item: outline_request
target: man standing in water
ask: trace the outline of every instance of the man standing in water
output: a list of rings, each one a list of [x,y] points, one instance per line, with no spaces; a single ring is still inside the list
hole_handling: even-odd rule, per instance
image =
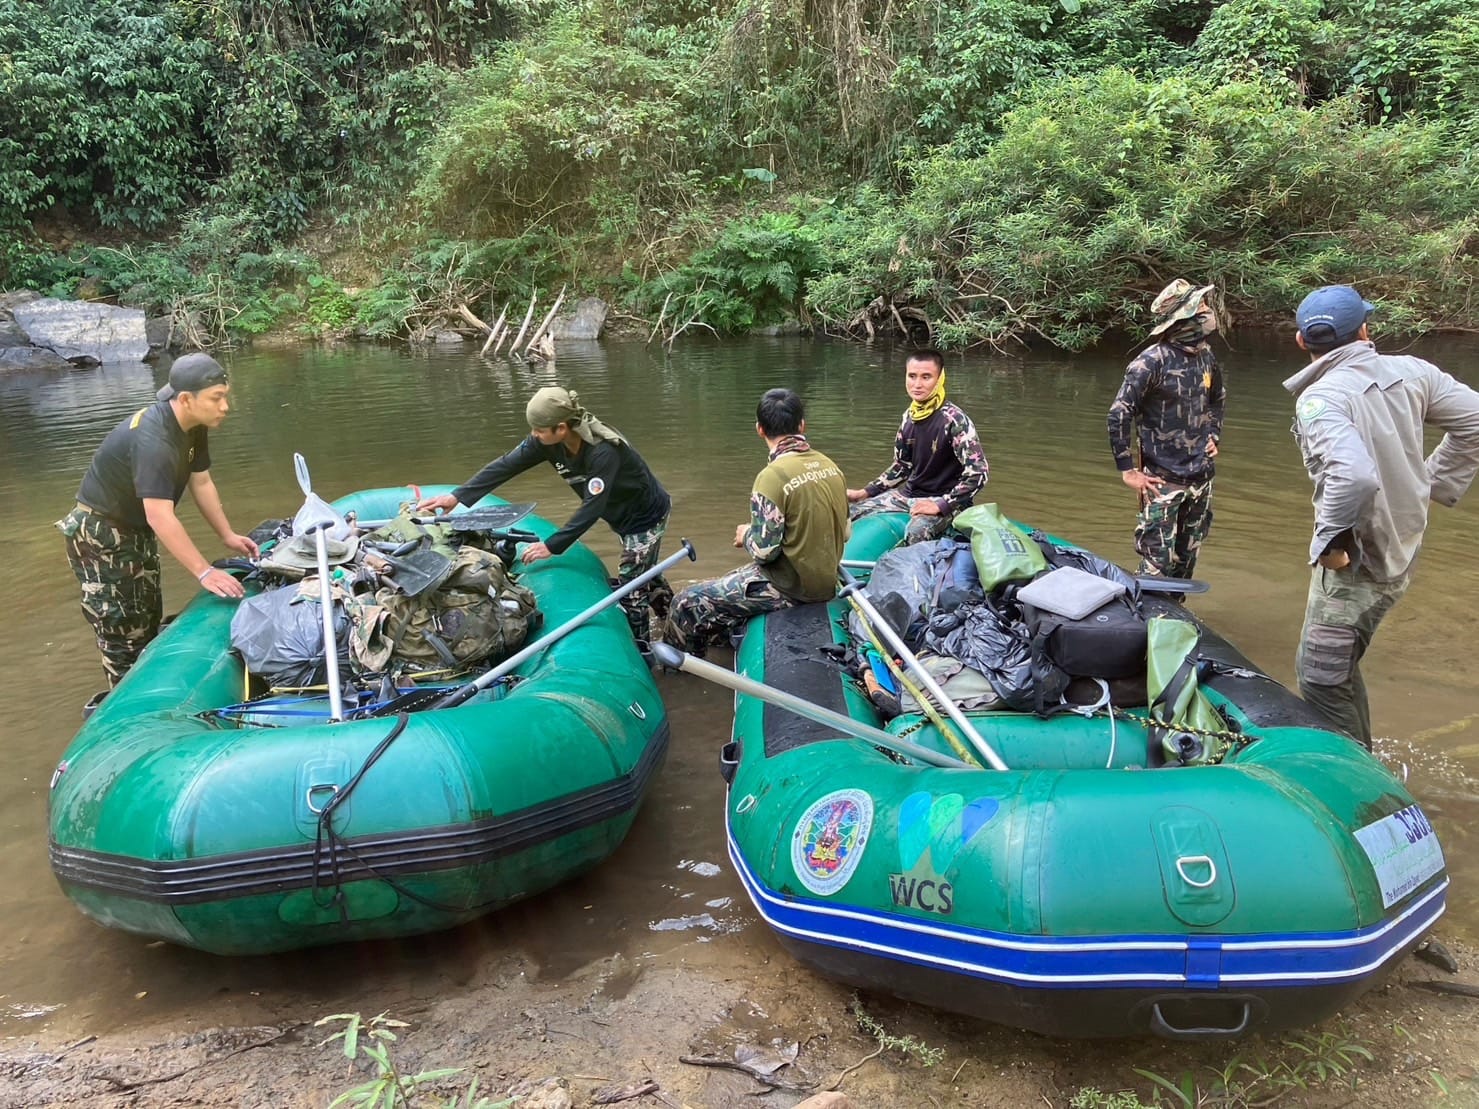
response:
[[[1413,357],[1378,354],[1369,338],[1367,320],[1375,309],[1350,286],[1325,286],[1309,294],[1296,309],[1297,345],[1310,355],[1310,364],[1282,384],[1297,399],[1294,432],[1314,486],[1315,524],[1308,560],[1313,568],[1296,666],[1301,695],[1364,746],[1372,745],[1369,706],[1359,664],[1381,620],[1408,588],[1413,564],[1424,537],[1430,500],[1452,507],[1468,489],[1479,466],[1479,394],[1430,363]],[[1423,452],[1425,423],[1447,433],[1425,460]]]
[[[805,603],[827,601],[835,595],[843,545],[849,529],[845,483],[842,472],[833,461],[812,447],[806,438],[803,402],[788,389],[771,389],[763,395],[757,407],[756,433],[765,441],[770,461],[755,479],[750,500],[750,521],[736,527],[734,546],[747,550],[753,561],[718,578],[689,585],[674,598],[663,640],[701,657],[710,643],[724,640],[753,616]]]
[[[422,512],[473,504],[514,476],[545,462],[553,467],[583,502],[568,522],[547,540],[527,545],[520,558],[527,565],[565,552],[598,519],[605,519],[622,543],[617,582],[624,584],[657,564],[671,506],[669,495],[626,438],[580,406],[577,392],[556,386],[540,388],[526,405],[526,418],[532,433],[513,449],[489,463],[453,492],[424,500],[415,507]],[[652,617],[664,618],[673,593],[670,585],[660,576],[621,601],[635,639],[647,641]]]
[[[1110,408],[1107,422],[1110,444],[1124,483],[1137,492],[1139,503],[1135,539],[1142,574],[1189,578],[1193,575],[1200,546],[1212,526],[1212,487],[1225,406],[1222,374],[1207,339],[1217,330],[1218,320],[1208,300],[1215,286],[1194,287],[1180,278],[1161,291],[1152,304],[1154,343],[1128,365],[1122,386]],[[1138,467],[1132,453],[1132,427],[1138,427],[1140,461]]]
[[[64,534],[69,563],[82,588],[82,613],[94,629],[110,688],[115,687],[159,630],[163,616],[159,542],[210,592],[229,600],[243,597],[244,587],[227,572],[213,568],[191,540],[175,510],[187,487],[201,514],[229,551],[255,558],[259,552],[254,541],[232,530],[209,471],[208,430],[220,427],[229,409],[229,374],[208,354],[194,353],[175,360],[155,403],[120,421],[97,449],[79,488],[75,507],[55,525]]]
[[[883,512],[908,512],[911,517],[904,536],[907,544],[941,537],[948,529],[955,515],[969,506],[988,480],[988,466],[979,437],[969,417],[957,406],[946,401],[944,359],[938,350],[925,349],[912,352],[906,361],[905,384],[911,403],[895,436],[893,463],[877,478],[861,489],[846,490],[852,519]]]

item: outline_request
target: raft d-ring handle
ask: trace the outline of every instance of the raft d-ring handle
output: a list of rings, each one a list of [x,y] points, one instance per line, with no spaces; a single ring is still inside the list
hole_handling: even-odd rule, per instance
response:
[[[646,720],[646,715],[645,711],[639,702],[633,701],[629,706],[629,710],[638,720]]]
[[[309,810],[315,814],[323,813],[323,808],[314,805],[314,794],[329,790],[331,797],[339,795],[339,786],[332,784],[317,784],[309,787],[305,792],[305,802]]]
[[[1177,872],[1187,884],[1199,889],[1211,886],[1217,880],[1217,870],[1214,860],[1206,855],[1177,857],[1176,866]],[[1209,876],[1203,881],[1198,881],[1189,876],[1186,867],[1190,865],[1203,864],[1209,869]]]
[[[738,816],[748,812],[754,808],[758,802],[755,795],[749,794],[740,801],[736,807],[735,811]]]

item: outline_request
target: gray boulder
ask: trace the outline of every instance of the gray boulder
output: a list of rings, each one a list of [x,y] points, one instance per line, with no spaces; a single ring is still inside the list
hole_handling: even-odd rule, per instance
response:
[[[48,370],[71,369],[73,364],[51,350],[44,348],[25,346],[0,347],[0,370]]]
[[[597,297],[587,297],[577,302],[572,313],[562,315],[552,321],[549,331],[555,340],[594,340],[599,338],[609,311],[607,303]]]
[[[145,329],[145,313],[140,309],[122,308],[99,303],[64,301],[51,298],[38,298],[9,306],[11,314],[34,347],[47,348],[72,363],[111,363],[144,361],[150,352]]]

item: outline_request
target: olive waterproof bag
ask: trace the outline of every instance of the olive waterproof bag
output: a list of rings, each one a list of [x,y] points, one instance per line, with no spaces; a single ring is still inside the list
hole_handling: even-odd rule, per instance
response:
[[[1028,532],[1005,518],[995,503],[974,506],[958,514],[953,521],[953,527],[969,536],[972,556],[984,591],[988,593],[1006,582],[1029,580],[1048,568],[1047,560]]]

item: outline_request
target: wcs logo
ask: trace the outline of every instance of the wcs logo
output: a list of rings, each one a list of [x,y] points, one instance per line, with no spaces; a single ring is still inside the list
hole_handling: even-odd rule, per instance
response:
[[[954,908],[954,884],[946,878],[955,856],[999,810],[999,803],[993,798],[978,798],[967,804],[959,794],[949,794],[936,798],[925,791],[907,797],[898,809],[898,842],[902,872],[889,875],[891,898],[895,906],[948,916]]]
[[[898,907],[913,908],[941,915],[949,915],[953,908],[953,885],[942,880],[917,878],[904,874],[891,874],[889,878],[893,903]]]

